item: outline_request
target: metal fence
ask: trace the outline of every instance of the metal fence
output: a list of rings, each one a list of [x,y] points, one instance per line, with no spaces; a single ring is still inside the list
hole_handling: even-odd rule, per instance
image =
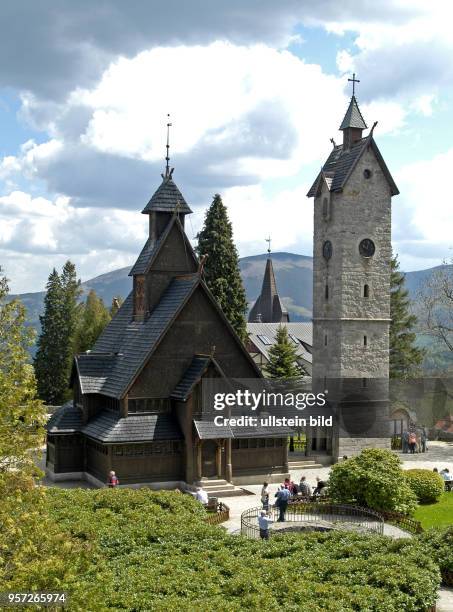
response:
[[[376,533],[382,535],[384,530],[384,517],[379,513],[369,509],[351,505],[316,502],[296,501],[289,504],[285,514],[285,521],[278,524],[279,530],[285,532],[285,528],[293,530],[299,529],[304,530],[348,529],[363,532]],[[249,538],[259,538],[258,518],[262,509],[257,507],[246,510],[241,516],[241,534]],[[271,506],[267,514],[275,524],[279,516],[279,507]],[[272,537],[273,529],[271,524],[270,534]]]

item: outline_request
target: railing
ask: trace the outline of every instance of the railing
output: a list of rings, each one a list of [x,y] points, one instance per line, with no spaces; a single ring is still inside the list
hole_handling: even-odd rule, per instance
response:
[[[395,525],[408,532],[415,535],[419,534],[423,532],[423,528],[420,522],[413,519],[406,515],[400,513],[387,511],[380,511],[380,513],[383,517],[385,521],[391,524]]]
[[[306,501],[292,501],[286,510],[284,523],[279,523],[280,529],[285,529],[285,523],[289,523],[288,528],[293,528],[320,530],[328,529],[351,528],[355,530],[377,533],[382,535],[384,528],[384,520],[381,514],[372,510],[351,505]],[[251,508],[241,514],[241,534],[249,538],[259,538],[258,518],[262,508]],[[267,512],[272,521],[276,522],[279,515],[279,508],[273,505]],[[272,535],[272,526],[270,531]]]
[[[217,507],[214,511],[208,511],[205,520],[205,522],[211,525],[216,525],[224,522],[229,520],[229,507],[222,502],[218,502]]]

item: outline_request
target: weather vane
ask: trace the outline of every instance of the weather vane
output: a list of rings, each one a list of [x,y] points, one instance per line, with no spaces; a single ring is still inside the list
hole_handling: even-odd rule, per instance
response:
[[[267,242],[268,242],[268,247],[267,251],[270,255],[271,251],[271,238],[270,236],[264,240]]]
[[[360,80],[356,79],[355,76],[356,76],[354,72],[353,74],[353,78],[348,78],[348,81],[353,83],[353,88],[352,95],[355,96],[355,83],[360,83]]]
[[[169,142],[170,132],[170,128],[173,124],[169,121],[170,117],[170,114],[167,114],[168,121],[167,122],[167,133],[166,154],[166,177],[168,177],[170,173],[169,163],[170,159],[169,154],[170,143]]]

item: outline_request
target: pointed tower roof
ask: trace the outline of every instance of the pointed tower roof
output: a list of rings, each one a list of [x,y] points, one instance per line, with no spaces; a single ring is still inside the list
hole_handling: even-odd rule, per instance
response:
[[[185,199],[180,191],[174,182],[172,177],[173,173],[173,169],[167,173],[167,171],[163,177],[163,181],[142,211],[143,214],[149,214],[154,211],[161,212],[177,212],[180,214],[190,214],[192,212]]]
[[[273,268],[272,259],[268,257],[262,284],[261,292],[250,312],[249,317],[249,322],[254,322],[259,321],[264,323],[279,322],[289,322],[289,317],[286,309],[283,305],[278,293]]]
[[[367,127],[359,108],[354,94],[351,98],[350,103],[342,122],[339,129],[344,130],[350,128],[366,129]]]

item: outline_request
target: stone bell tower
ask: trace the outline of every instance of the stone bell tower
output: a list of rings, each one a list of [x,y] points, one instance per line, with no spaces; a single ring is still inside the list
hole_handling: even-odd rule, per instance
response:
[[[362,388],[388,380],[389,368],[390,281],[391,249],[391,198],[399,192],[373,137],[376,122],[367,135],[363,133],[367,128],[355,96],[355,85],[358,81],[353,74],[353,93],[347,110],[339,129],[343,132],[343,143],[337,145],[332,138],[333,148],[307,195],[314,198],[313,297],[313,379],[322,385],[322,381],[335,381],[343,390],[353,381]],[[333,453],[339,455],[352,453],[357,448],[370,445],[365,441],[352,443],[340,440]],[[381,386],[380,400],[385,400],[386,392]],[[360,417],[361,408],[358,404],[354,409]],[[358,398],[360,394],[353,391],[352,396]]]

